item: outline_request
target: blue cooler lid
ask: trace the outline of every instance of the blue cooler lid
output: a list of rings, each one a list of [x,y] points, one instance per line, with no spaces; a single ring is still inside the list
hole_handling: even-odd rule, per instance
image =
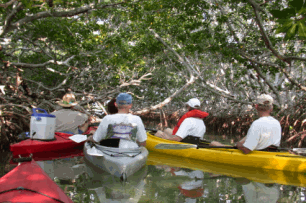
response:
[[[50,117],[54,118],[57,116],[50,114],[48,114],[46,110],[38,108],[34,108],[32,109],[33,113],[32,115],[31,113],[31,116],[40,117]],[[39,113],[35,112],[38,110],[45,112],[43,113]]]

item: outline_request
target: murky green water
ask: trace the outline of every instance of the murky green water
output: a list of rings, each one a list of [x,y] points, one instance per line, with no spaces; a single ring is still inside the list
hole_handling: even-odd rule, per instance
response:
[[[105,173],[87,163],[83,157],[77,157],[52,160],[36,161],[44,170],[65,192],[74,202],[155,202],[153,203],[172,202],[178,203],[213,202],[228,203],[237,202],[305,202],[305,197],[306,177],[302,174],[298,174],[238,168],[233,166],[227,166],[220,164],[215,164],[186,159],[154,153],[150,152],[146,167],[136,173],[125,182],[121,182],[119,179]],[[2,175],[17,165],[8,165],[5,169],[3,163],[1,166]]]

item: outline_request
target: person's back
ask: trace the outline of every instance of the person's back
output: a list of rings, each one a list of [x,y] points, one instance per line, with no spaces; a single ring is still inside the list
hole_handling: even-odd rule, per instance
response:
[[[189,118],[187,118],[183,121],[178,130],[176,133],[177,136],[182,137],[186,137],[185,135],[193,136],[194,137],[198,137],[202,140],[206,131],[206,127],[203,120],[199,118],[195,118],[191,117]]]
[[[124,114],[116,113],[118,114],[109,115],[105,116],[101,122],[94,136],[94,140],[98,142],[104,139],[112,138],[116,138],[121,139],[120,141],[119,148],[130,148],[139,147],[136,145],[131,143],[135,143],[135,141],[141,142],[145,142],[147,137],[146,136],[146,132],[143,124],[139,116],[134,115],[130,114]],[[132,133],[132,131],[135,127],[135,134]],[[111,133],[109,132],[112,131]]]
[[[92,141],[96,142],[100,142],[102,140],[109,139],[109,138],[113,139],[115,138],[120,139],[119,148],[135,148],[139,146],[145,146],[147,137],[146,132],[144,126],[140,117],[135,115],[130,114],[129,111],[132,106],[132,99],[131,95],[124,93],[120,93],[116,99],[116,103],[115,103],[118,108],[118,113],[110,115],[105,116],[100,123],[99,127],[93,136]]]
[[[88,119],[88,116],[79,112],[71,110],[72,109],[63,109],[56,111],[51,113],[51,114],[56,116],[56,131],[61,132],[70,132],[74,134],[75,134],[79,133],[79,129],[78,131],[79,126],[83,125]]]
[[[257,97],[256,102],[254,106],[260,118],[254,121],[248,131],[247,135],[243,139],[236,143],[236,147],[244,153],[247,154],[254,150],[259,150],[264,149],[269,147],[278,146],[280,145],[281,135],[281,127],[279,121],[272,117],[271,113],[273,109],[273,105],[274,99],[269,95],[263,94]],[[212,146],[224,146],[224,145],[213,140],[210,144]]]
[[[59,132],[63,132],[75,134],[81,133],[85,132],[88,128],[89,123],[87,115],[77,111],[74,111],[72,108],[77,105],[77,103],[75,99],[75,96],[71,93],[67,93],[69,94],[64,95],[63,99],[57,103],[64,109],[62,109],[51,113],[51,114],[56,116],[56,122],[55,131]]]
[[[281,138],[281,127],[279,121],[274,118],[271,116],[267,116],[265,117],[261,117],[253,122],[248,132],[246,140],[244,144],[244,146],[251,150],[259,150],[264,149],[272,145],[277,146],[281,145],[280,144]],[[256,134],[260,135],[261,136],[256,136]]]
[[[155,132],[155,136],[170,140],[174,140],[175,141],[191,143],[195,144],[199,142],[203,138],[206,131],[206,127],[204,123],[203,118],[207,117],[209,114],[206,112],[200,110],[200,101],[196,98],[192,98],[185,104],[187,108],[188,112],[183,115],[179,120],[174,129],[172,129],[168,128],[163,131],[165,132],[159,131]]]

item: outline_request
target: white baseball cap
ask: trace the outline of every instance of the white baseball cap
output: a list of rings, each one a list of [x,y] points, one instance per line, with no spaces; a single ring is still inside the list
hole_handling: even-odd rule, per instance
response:
[[[190,99],[187,103],[186,101],[186,105],[187,105],[193,108],[197,108],[200,107],[200,103],[199,99],[195,98]]]
[[[263,94],[257,97],[257,104],[266,105],[272,105],[273,103],[273,99],[270,95],[264,94]]]

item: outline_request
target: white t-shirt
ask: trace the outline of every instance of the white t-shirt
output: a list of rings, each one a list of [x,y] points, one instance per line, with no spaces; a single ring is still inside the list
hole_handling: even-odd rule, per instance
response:
[[[281,126],[278,120],[277,120],[271,116],[267,116],[269,117],[261,117],[253,122],[249,130],[248,131],[245,142],[243,146],[251,150],[255,150],[256,149],[258,150],[266,148],[271,145],[279,146],[280,145],[281,137]]]
[[[142,121],[140,117],[135,115],[129,114],[122,114],[116,113],[118,114],[108,115],[106,116],[102,119],[98,128],[95,132],[93,136],[94,141],[99,142],[104,139],[106,138],[108,127],[109,124],[116,125],[122,124],[124,125],[128,125],[132,126],[137,127],[136,139],[138,142],[142,142],[146,141],[147,137],[147,135]],[[131,139],[128,133],[122,133],[114,136],[122,138],[129,140]],[[125,132],[127,128],[121,130],[121,131]],[[121,126],[117,127],[120,128],[120,127]]]
[[[176,131],[176,136],[178,136],[182,138],[183,139],[189,135],[196,137],[200,137],[202,140],[206,131],[206,127],[203,120],[199,118],[195,118],[191,117],[192,118],[186,118],[181,124],[177,132]]]

